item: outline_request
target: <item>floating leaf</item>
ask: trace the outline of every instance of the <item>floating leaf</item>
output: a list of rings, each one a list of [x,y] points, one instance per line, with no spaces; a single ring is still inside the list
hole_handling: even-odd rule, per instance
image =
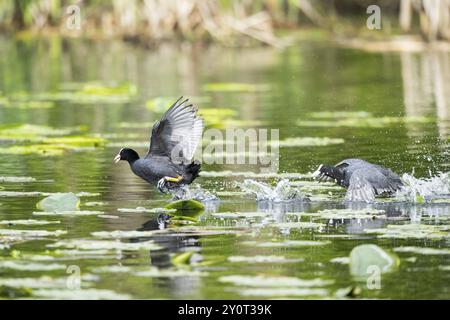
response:
[[[103,231],[91,232],[92,236],[105,239],[116,239],[133,238],[146,237],[153,236],[158,232],[153,230],[145,231],[140,231],[132,230],[128,231],[116,230],[114,231]]]
[[[204,85],[203,88],[204,91],[213,92],[252,92],[266,90],[269,88],[265,85],[245,83],[229,82],[217,82],[215,83],[209,83]]]
[[[350,265],[350,272],[355,278],[364,279],[376,272],[387,273],[396,270],[400,262],[398,257],[388,253],[376,245],[372,244],[363,244],[353,248],[350,254],[349,267]]]
[[[63,235],[67,233],[67,231],[61,230],[50,231],[46,230],[28,230],[6,229],[0,229],[0,235],[5,236],[17,236],[25,238],[38,238],[43,237],[54,236],[59,237],[57,236]]]
[[[301,258],[289,259],[283,256],[263,255],[258,255],[256,256],[231,256],[226,259],[230,262],[239,263],[245,262],[243,263],[289,263],[302,262],[305,260]]]
[[[322,297],[328,295],[328,290],[320,288],[263,288],[241,289],[241,287],[238,291],[239,294],[243,296],[249,296],[272,297],[278,297],[295,296],[306,297],[317,296]]]
[[[107,141],[102,138],[90,136],[70,136],[66,137],[61,137],[47,138],[42,141],[47,144],[58,145],[68,146],[81,147],[92,147],[96,148],[105,145]]]
[[[148,241],[128,243],[117,241],[99,240],[75,239],[69,240],[64,240],[56,242],[57,243],[47,245],[48,247],[53,248],[71,248],[85,250],[95,250],[99,249],[114,250],[128,250],[132,251],[145,250],[157,250],[161,248],[150,240]]]
[[[74,193],[57,193],[49,196],[43,199],[37,203],[36,207],[40,210],[54,212],[70,211],[79,210],[80,200]]]
[[[364,232],[371,234],[378,234],[377,237],[382,238],[409,239],[409,238],[416,239],[432,239],[437,240],[450,238],[450,226],[440,225],[409,224],[405,224],[403,225],[389,225],[385,228],[371,229],[365,229]]]
[[[35,178],[31,177],[22,177],[4,176],[0,176],[0,182],[5,183],[22,183],[35,182],[36,180]]]
[[[191,257],[193,256],[194,252],[195,251],[187,251],[174,256],[175,257],[172,257],[171,261],[174,266],[178,266],[189,265]]]
[[[350,262],[350,258],[348,257],[337,257],[330,260],[331,263],[345,264],[349,264]]]
[[[41,225],[54,224],[58,224],[61,222],[59,221],[37,220],[31,219],[24,220],[20,219],[19,219],[15,220],[0,220],[0,225]]]
[[[47,299],[69,300],[122,300],[131,299],[130,295],[115,292],[111,290],[101,289],[97,289],[89,288],[87,289],[75,289],[77,290],[69,289],[42,289],[34,290],[33,293],[34,296]]]
[[[54,263],[50,264],[46,264],[30,262],[22,261],[18,262],[14,261],[10,261],[0,260],[0,269],[11,269],[21,271],[47,271],[60,270],[64,270],[68,267],[67,266],[63,264],[56,264]]]
[[[200,202],[192,199],[188,200],[179,200],[172,202],[165,206],[165,209],[169,209],[170,210],[174,209],[178,211],[189,212],[197,213],[204,210],[205,206]]]
[[[450,255],[450,249],[444,248],[434,248],[422,247],[407,246],[403,247],[399,247],[392,249],[396,252],[405,253],[412,253],[424,255]]]
[[[257,287],[280,287],[284,288],[295,287],[317,287],[326,286],[331,284],[334,282],[331,280],[325,280],[317,278],[313,279],[300,279],[295,277],[279,276],[264,276],[260,275],[256,276],[238,275],[231,275],[227,276],[222,276],[218,278],[218,281],[225,283],[230,283],[238,286]]]
[[[135,208],[120,208],[116,209],[120,212],[131,213],[167,213],[174,212],[178,209],[157,208],[148,209],[143,207],[137,207]]]
[[[244,242],[244,244],[250,245],[258,247],[283,247],[281,248],[288,247],[293,247],[314,246],[319,246],[326,245],[332,243],[329,241],[318,241],[298,240],[285,240],[287,241],[283,241],[261,242],[253,242],[255,241]]]
[[[0,127],[0,140],[29,141],[40,141],[43,137],[56,136],[62,136],[70,134],[74,132],[85,130],[83,126],[72,128],[53,128],[48,126],[44,126],[28,124],[21,125],[9,125]]]
[[[95,211],[77,210],[73,210],[71,211],[36,211],[32,213],[33,215],[38,216],[94,216],[92,215],[99,216],[103,216],[105,212],[99,211]]]
[[[212,213],[212,216],[216,218],[227,218],[231,219],[244,218],[254,218],[265,217],[271,215],[271,213],[267,212],[224,212],[220,213]]]
[[[384,219],[386,218],[384,210],[372,209],[363,209],[359,210],[345,209],[327,209],[323,210],[313,213],[301,213],[302,216],[310,216],[319,219],[369,219],[378,218]]]

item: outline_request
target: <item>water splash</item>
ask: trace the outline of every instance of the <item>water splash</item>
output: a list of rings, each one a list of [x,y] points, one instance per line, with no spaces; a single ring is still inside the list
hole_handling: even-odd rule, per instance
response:
[[[184,185],[176,190],[173,194],[173,200],[196,200],[201,202],[205,202],[218,201],[220,200],[216,195],[202,188],[198,185],[188,186],[189,185]]]
[[[301,192],[300,190],[291,186],[288,179],[281,179],[274,188],[266,184],[250,179],[246,179],[240,186],[243,191],[247,193],[255,196],[257,201],[263,201],[267,200],[275,202],[288,201],[298,200],[302,201],[307,199]]]
[[[445,173],[441,173],[436,176],[433,176],[429,178],[419,179],[415,178],[413,175],[403,174],[402,179],[404,183],[404,187],[396,193],[396,198],[404,201],[408,201],[416,203],[431,202],[438,199],[450,199],[450,172]]]

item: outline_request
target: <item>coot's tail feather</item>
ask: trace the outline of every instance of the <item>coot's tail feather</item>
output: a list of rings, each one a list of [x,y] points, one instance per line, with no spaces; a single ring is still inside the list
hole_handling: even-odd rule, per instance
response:
[[[185,169],[184,176],[183,181],[184,179],[184,183],[189,184],[198,177],[201,170],[201,164],[195,161],[186,166]]]

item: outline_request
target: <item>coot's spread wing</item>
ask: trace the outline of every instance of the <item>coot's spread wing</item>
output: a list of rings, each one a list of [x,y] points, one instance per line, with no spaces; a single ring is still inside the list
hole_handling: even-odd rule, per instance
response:
[[[203,120],[197,114],[197,108],[188,103],[188,99],[182,100],[181,96],[165,113],[159,121],[153,126],[150,147],[147,157],[152,156],[166,156],[171,158],[171,160],[177,163],[186,163],[191,161],[195,151],[201,138],[204,125]]]
[[[349,186],[346,198],[349,200],[370,202],[374,199],[375,195],[390,195],[399,189],[402,185],[400,178],[390,170],[377,165],[372,165],[368,166],[365,166],[354,171],[350,177]]]
[[[375,191],[367,176],[366,171],[362,169],[359,169],[354,171],[350,178],[350,183],[346,195],[345,200],[350,201],[357,201],[370,202],[375,199]]]

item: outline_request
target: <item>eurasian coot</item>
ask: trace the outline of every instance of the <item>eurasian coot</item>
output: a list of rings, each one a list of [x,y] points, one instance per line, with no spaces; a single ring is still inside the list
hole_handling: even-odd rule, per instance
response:
[[[192,160],[195,151],[201,139],[204,126],[203,119],[197,115],[197,108],[188,103],[188,99],[183,100],[181,96],[165,113],[160,120],[153,125],[149,150],[147,154],[144,158],[140,158],[137,152],[128,148],[122,148],[114,159],[117,164],[121,159],[129,162],[132,172],[149,183],[156,184],[158,190],[164,193],[169,189],[176,188],[186,184],[190,184],[199,174],[200,170],[200,164]]]
[[[321,164],[318,169],[312,175],[320,181],[334,179],[339,185],[348,189],[346,196],[346,200],[351,201],[362,201],[369,202],[373,201],[376,195],[388,196],[393,194],[403,186],[403,183],[399,176],[390,170],[379,165],[370,163],[360,159],[345,159],[334,166]]]

